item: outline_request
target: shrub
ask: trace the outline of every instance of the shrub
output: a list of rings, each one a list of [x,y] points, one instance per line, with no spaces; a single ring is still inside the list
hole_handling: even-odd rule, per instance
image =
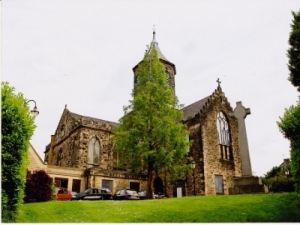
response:
[[[24,191],[26,176],[26,171],[28,160],[28,151],[29,141],[35,130],[34,119],[30,114],[29,108],[26,102],[26,100],[21,93],[17,94],[14,93],[15,89],[9,86],[8,82],[2,82],[1,89],[1,93],[2,103],[1,101],[2,112],[1,121],[2,125],[1,130],[2,134],[1,157],[1,167],[2,184],[1,195],[2,205],[1,203],[2,211],[2,222],[12,222],[16,221],[20,204],[23,203]]]
[[[52,179],[44,170],[40,170],[32,173],[29,171],[27,171],[27,177],[25,189],[25,195],[24,199],[25,203],[36,202],[42,202],[52,200],[53,193],[52,186]]]

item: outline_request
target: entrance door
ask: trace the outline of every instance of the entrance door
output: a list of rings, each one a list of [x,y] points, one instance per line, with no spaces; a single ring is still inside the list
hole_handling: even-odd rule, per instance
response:
[[[163,194],[164,194],[164,188],[162,180],[160,177],[156,177],[154,180],[154,191],[155,193],[160,195]]]
[[[75,179],[73,179],[72,187],[72,191],[79,193],[80,193],[81,180]]]
[[[178,180],[174,183],[176,184],[173,186],[173,197],[177,197],[177,188],[181,188],[182,192],[182,196],[186,196],[185,183],[185,181],[183,180]]]
[[[217,194],[222,194],[223,192],[223,179],[222,175],[215,175],[215,189]]]

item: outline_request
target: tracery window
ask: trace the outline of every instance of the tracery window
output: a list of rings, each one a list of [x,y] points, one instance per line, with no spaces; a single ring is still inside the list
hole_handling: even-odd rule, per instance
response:
[[[94,137],[90,140],[89,144],[88,153],[88,164],[94,164],[99,165],[100,146],[100,143],[98,139]]]
[[[217,115],[217,119],[216,121],[217,125],[218,137],[218,141],[220,148],[220,156],[222,159],[233,160],[233,156],[231,148],[230,135],[229,126],[228,121],[226,117],[223,113],[224,112],[219,112]]]

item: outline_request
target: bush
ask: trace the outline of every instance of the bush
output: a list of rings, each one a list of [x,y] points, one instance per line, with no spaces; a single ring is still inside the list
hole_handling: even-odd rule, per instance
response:
[[[272,192],[290,192],[295,191],[294,184],[294,180],[290,173],[288,176],[285,173],[284,168],[283,168],[279,166],[276,166],[274,167],[264,175],[263,179],[263,183],[267,185],[269,187],[269,191]],[[288,168],[290,171],[290,165],[287,165],[286,169]]]
[[[27,171],[27,177],[25,189],[25,195],[24,199],[25,203],[36,202],[42,202],[52,200],[53,193],[52,186],[52,179],[44,170],[40,170],[33,173],[29,171]]]

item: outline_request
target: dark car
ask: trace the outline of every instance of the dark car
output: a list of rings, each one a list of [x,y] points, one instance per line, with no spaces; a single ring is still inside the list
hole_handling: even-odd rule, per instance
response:
[[[79,193],[74,196],[76,197],[71,199],[75,200],[103,200],[101,199],[111,200],[112,198],[112,192],[107,188],[92,188],[88,189],[83,192]]]
[[[118,200],[139,200],[140,198],[140,197],[136,191],[135,190],[123,189],[118,191],[117,191],[113,197],[113,199]]]

